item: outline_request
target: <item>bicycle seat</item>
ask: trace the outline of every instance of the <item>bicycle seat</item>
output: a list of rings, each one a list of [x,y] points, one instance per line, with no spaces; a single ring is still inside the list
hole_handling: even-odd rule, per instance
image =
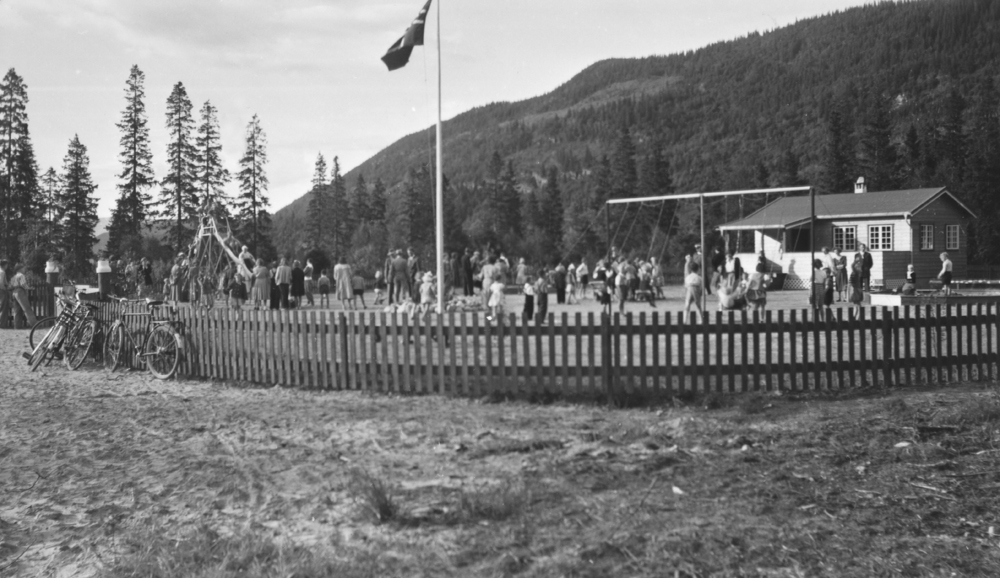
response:
[[[153,300],[149,298],[148,297],[145,301],[147,306],[151,308],[161,306],[166,304],[166,302],[161,300]]]

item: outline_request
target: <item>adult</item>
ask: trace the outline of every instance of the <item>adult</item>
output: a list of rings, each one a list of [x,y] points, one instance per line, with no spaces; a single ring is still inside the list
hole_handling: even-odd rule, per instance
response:
[[[526,264],[525,260],[522,256],[518,261],[517,265],[515,269],[515,285],[521,286],[527,283],[528,275],[528,268]]]
[[[346,263],[346,259],[338,258],[334,267],[333,274],[333,280],[336,291],[336,295],[341,304],[342,309],[354,308],[353,272],[350,266]]]
[[[182,279],[183,275],[182,270],[182,264],[184,257],[182,252],[175,259],[173,266],[171,268],[168,280],[170,291],[170,299],[176,304],[180,303],[182,295]]]
[[[255,282],[253,272],[257,265],[257,261],[249,251],[247,246],[243,245],[240,253],[238,257],[250,274],[250,276],[246,281],[248,293],[251,293]]]
[[[586,292],[590,281],[589,270],[585,260],[581,259],[580,265],[577,267],[576,274],[579,285],[578,295],[578,299],[582,301],[586,296]]]
[[[257,259],[255,266],[251,271],[252,286],[251,297],[254,303],[254,309],[264,308],[264,304],[268,302],[270,297],[270,292],[271,274],[268,268],[266,267],[263,259]]]
[[[567,270],[562,262],[558,262],[553,272],[553,278],[556,294],[556,300],[557,304],[565,304],[566,300],[567,274]]]
[[[8,267],[8,261],[5,259],[0,259],[0,329],[6,329],[10,327],[10,294],[8,286],[8,279],[7,275]]]
[[[395,250],[389,250],[382,270],[384,279],[387,284],[387,288],[388,304],[394,304],[395,285],[393,281],[393,262],[396,252]]]
[[[509,277],[511,268],[510,263],[506,256],[501,251],[500,255],[495,264],[499,272],[499,275],[494,275],[495,279],[499,279],[502,283],[506,284],[510,282]]]
[[[280,262],[275,273],[275,282],[278,286],[280,294],[280,309],[290,309],[289,299],[290,291],[290,286],[292,278],[292,269],[287,263],[286,258],[281,258]]]
[[[464,286],[464,278],[462,262],[458,252],[452,252],[451,255],[452,283],[453,291],[457,292],[457,288]]]
[[[733,248],[729,248],[726,253],[725,261],[723,267],[723,272],[725,276],[725,280],[731,293],[737,287],[742,279],[743,273],[742,267],[739,258],[735,256],[735,252]]]
[[[942,262],[942,268],[938,275],[938,279],[940,279],[942,283],[942,290],[945,296],[949,296],[951,293],[951,286],[952,280],[953,264],[947,252],[943,252],[939,255]]]
[[[664,285],[664,278],[663,269],[657,257],[651,257],[650,262],[650,285],[652,290],[657,298],[664,298],[663,290],[662,289]]]
[[[311,259],[307,258],[305,268],[303,269],[304,279],[304,290],[306,299],[310,306],[314,306],[314,300],[313,296],[314,288],[314,277],[315,269]]]
[[[407,251],[408,255],[407,260],[407,270],[410,282],[411,297],[416,301],[419,297],[418,292],[419,278],[423,269],[419,256],[416,253],[412,248],[408,248]]]
[[[750,275],[747,286],[746,297],[748,303],[753,310],[764,312],[766,305],[766,285],[764,273],[765,269],[764,265],[758,263],[755,269],[755,272]]]
[[[862,266],[861,278],[862,286],[864,291],[870,291],[871,271],[873,267],[873,259],[866,244],[860,244],[860,251]]]
[[[148,296],[152,292],[153,278],[153,268],[148,258],[144,257],[140,261],[139,269],[138,270],[140,283],[139,288],[140,297]]]
[[[475,281],[481,272],[481,267],[485,264],[485,260],[481,256],[480,251],[474,251],[470,259],[471,267],[471,280],[470,284],[472,288],[471,296],[474,293]]]
[[[465,248],[461,261],[462,283],[465,296],[471,296],[474,294],[473,283],[474,269],[471,257],[471,252],[469,248]]]
[[[712,271],[711,279],[708,287],[706,288],[707,294],[711,294],[713,291],[717,291],[722,278],[723,271],[722,270],[726,259],[721,247],[716,245],[713,250],[710,260],[710,264]],[[700,254],[699,250],[699,265],[701,265]]]
[[[821,311],[830,305],[827,300],[827,289],[829,284],[832,280],[829,276],[828,272],[822,259],[816,258],[813,262],[814,273],[811,300],[812,307],[817,311]],[[832,290],[830,294],[832,297]]]
[[[281,303],[281,293],[276,280],[276,276],[278,265],[278,261],[272,261],[269,268],[270,276],[270,292],[269,308],[273,310],[279,310]]]
[[[296,260],[293,263],[291,273],[290,294],[295,303],[295,307],[300,308],[303,306],[302,300],[305,295],[305,274],[300,261]]]
[[[536,324],[545,324],[548,311],[548,299],[549,283],[546,273],[543,268],[539,273],[538,278],[535,283],[534,287],[536,307],[537,311]]]
[[[30,305],[28,292],[29,288],[26,278],[24,274],[25,269],[24,265],[18,265],[15,270],[15,274],[8,284],[11,300],[20,310],[15,316],[16,321],[15,326],[20,328],[19,323],[23,317],[27,325],[25,327],[32,327],[36,321],[35,315]]]
[[[481,272],[482,277],[481,284],[481,297],[484,309],[488,309],[489,307],[490,287],[499,271],[495,265],[495,258],[491,255],[482,267]]]
[[[848,283],[847,257],[841,254],[841,248],[835,248],[832,259],[834,266],[835,289],[837,293],[837,302],[844,301]]]
[[[394,291],[397,303],[401,303],[407,298],[411,298],[411,287],[408,269],[407,260],[402,257],[401,251],[397,249],[391,262],[391,268],[389,281]]]

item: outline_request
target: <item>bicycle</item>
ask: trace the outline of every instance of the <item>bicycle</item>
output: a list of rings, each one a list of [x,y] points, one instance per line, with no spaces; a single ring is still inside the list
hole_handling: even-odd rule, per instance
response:
[[[45,361],[57,357],[61,348],[64,354],[63,358],[68,369],[75,370],[80,366],[87,355],[98,331],[96,315],[97,305],[81,300],[77,291],[75,301],[61,296],[57,296],[62,305],[60,315],[56,317],[55,322],[32,350],[27,358],[32,372]],[[29,335],[29,343],[33,341],[34,327]],[[48,321],[47,318],[40,321]]]
[[[174,315],[177,311],[165,302],[151,299],[133,300],[123,298],[119,300],[122,307],[107,333],[104,343],[103,363],[107,372],[114,372],[121,364],[122,356],[127,352],[126,341],[131,348],[133,357],[144,359],[148,370],[158,379],[167,379],[174,375],[177,370],[183,349],[183,339],[177,328],[177,321],[157,317],[156,312],[160,307],[167,306]],[[141,342],[126,325],[126,320],[132,318],[146,318],[146,324]],[[145,303],[146,312],[125,312],[128,303]]]

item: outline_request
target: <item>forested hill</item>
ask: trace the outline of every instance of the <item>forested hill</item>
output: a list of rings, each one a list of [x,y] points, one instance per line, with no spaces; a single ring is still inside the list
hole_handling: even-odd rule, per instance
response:
[[[884,2],[809,19],[763,34],[757,33],[680,54],[633,59],[610,59],[593,64],[548,94],[515,103],[496,103],[470,110],[443,124],[445,171],[453,191],[453,221],[462,228],[465,242],[480,240],[476,215],[481,199],[467,197],[497,178],[494,152],[512,167],[525,211],[534,188],[543,202],[545,178],[555,167],[566,217],[554,248],[567,251],[582,225],[571,223],[575,195],[600,195],[601,157],[614,178],[625,179],[625,194],[637,194],[643,185],[643,161],[656,149],[668,163],[674,189],[684,191],[809,182],[825,192],[842,191],[863,168],[871,176],[862,140],[872,123],[886,125],[894,154],[899,155],[890,180],[901,186],[922,184],[961,187],[963,161],[951,147],[970,140],[975,104],[987,85],[1000,77],[1000,2],[985,0],[939,0],[907,2]],[[401,138],[344,176],[350,187],[361,174],[369,186],[380,178],[388,188],[390,200],[404,187],[407,173],[427,160],[431,129]],[[308,194],[276,213],[275,230],[280,247],[291,247],[304,237]],[[634,169],[620,167],[623,154],[632,156]],[[839,180],[830,175],[831,163],[839,163]],[[831,145],[846,158],[830,160]],[[948,130],[959,133],[949,141]]]

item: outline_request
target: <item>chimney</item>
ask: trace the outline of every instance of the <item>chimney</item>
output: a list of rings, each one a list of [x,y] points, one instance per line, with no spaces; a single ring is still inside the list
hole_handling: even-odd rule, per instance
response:
[[[854,189],[854,194],[862,194],[867,192],[867,187],[865,183],[865,179],[863,176],[859,176],[855,184]]]

